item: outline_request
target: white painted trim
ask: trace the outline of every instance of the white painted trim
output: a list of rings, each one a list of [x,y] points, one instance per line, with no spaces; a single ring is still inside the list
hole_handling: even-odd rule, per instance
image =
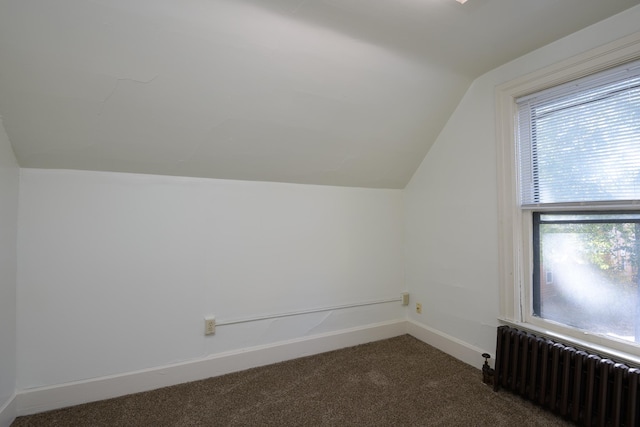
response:
[[[514,122],[516,112],[515,103],[516,98],[549,88],[635,60],[640,59],[640,31],[500,85],[495,89],[496,123],[498,207],[499,245],[499,286],[500,308],[499,317],[514,322],[522,322],[530,318],[531,306],[530,288],[532,265],[532,238],[531,211],[520,209],[518,197],[519,189],[516,146],[515,142],[516,134]]]
[[[0,406],[0,427],[8,427],[12,424],[15,419],[17,415],[16,404],[17,398],[15,392],[8,401],[3,404],[3,406]]]
[[[627,364],[631,367],[640,368],[640,355],[610,347],[608,344],[613,340],[611,338],[582,332],[573,335],[569,333],[565,334],[531,323],[516,322],[506,319],[499,318],[500,323],[510,326],[517,329],[526,331],[540,337],[544,337],[556,342],[582,350],[588,353],[594,353],[602,357],[610,358],[615,361]],[[637,350],[637,346],[627,345],[632,351]],[[588,339],[582,339],[578,337],[580,335]],[[571,331],[567,328],[570,333]]]
[[[480,369],[484,362],[483,353],[488,353],[493,355],[493,352],[484,350],[459,339],[420,323],[410,320],[407,323],[407,333],[420,340],[450,355],[463,362]],[[492,357],[490,364],[494,359]]]
[[[251,368],[275,363],[402,335],[407,333],[405,319],[374,324],[280,342],[272,344],[212,355],[207,358],[122,374],[52,386],[19,391],[15,399],[16,403],[14,413],[21,416],[83,403],[91,402],[222,375]]]

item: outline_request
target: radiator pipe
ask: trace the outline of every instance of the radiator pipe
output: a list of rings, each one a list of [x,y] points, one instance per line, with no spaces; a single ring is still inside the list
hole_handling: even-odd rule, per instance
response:
[[[488,385],[493,385],[494,377],[494,369],[491,368],[488,362],[491,356],[487,353],[483,353],[482,356],[485,360],[484,364],[482,367],[483,383],[487,384]]]

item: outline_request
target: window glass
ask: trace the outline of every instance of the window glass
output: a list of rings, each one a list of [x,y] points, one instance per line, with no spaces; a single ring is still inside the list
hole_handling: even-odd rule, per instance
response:
[[[534,214],[534,264],[533,315],[539,317],[593,333],[633,342],[640,342],[640,303],[638,283],[639,279],[638,270],[640,255],[640,213],[594,213],[578,214],[574,213]]]

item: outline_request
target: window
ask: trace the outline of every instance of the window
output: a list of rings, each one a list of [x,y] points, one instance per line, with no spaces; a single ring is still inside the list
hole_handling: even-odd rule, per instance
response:
[[[640,60],[640,33],[501,86],[497,88],[499,196],[501,300],[501,318],[511,323],[575,338],[640,356]]]
[[[632,342],[640,341],[640,314],[638,262],[640,258],[640,212],[616,212],[607,207],[611,201],[623,207],[633,200],[640,200],[640,62],[632,62],[612,69],[517,99],[517,141],[519,152],[521,209],[530,211],[532,218],[533,266],[531,288],[531,316],[556,322],[569,327]],[[581,209],[565,214],[559,209],[565,205],[570,206],[578,202],[582,204]],[[548,276],[555,271],[556,283],[549,283]],[[597,208],[603,213],[589,212]]]

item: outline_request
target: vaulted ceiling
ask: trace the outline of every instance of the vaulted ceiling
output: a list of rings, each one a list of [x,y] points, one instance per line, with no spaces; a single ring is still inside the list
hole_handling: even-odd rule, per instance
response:
[[[0,116],[21,167],[76,169],[381,188],[404,188],[471,82],[480,75],[526,53],[637,4],[640,0],[470,0],[465,4],[447,0],[0,0]]]

